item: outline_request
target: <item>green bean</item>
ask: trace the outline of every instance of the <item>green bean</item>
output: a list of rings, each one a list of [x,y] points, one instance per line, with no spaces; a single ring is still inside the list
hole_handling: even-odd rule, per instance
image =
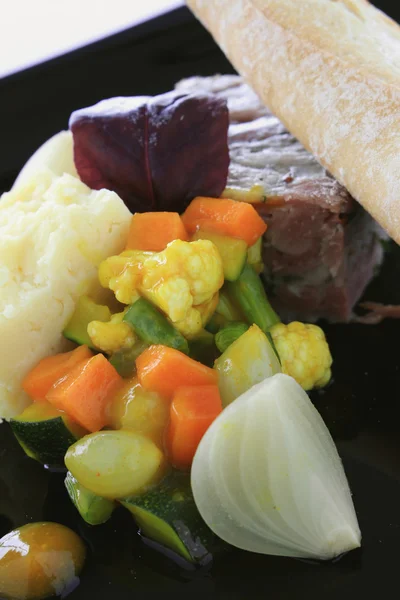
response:
[[[141,353],[149,346],[141,340],[138,340],[132,348],[128,350],[119,350],[114,353],[110,358],[110,362],[114,367],[120,375],[121,377],[126,378],[133,377],[136,373],[136,360]]]
[[[260,278],[252,267],[247,264],[238,280],[234,282],[226,282],[227,289],[232,300],[239,306],[246,318],[249,324],[256,323],[265,334],[271,327],[280,321],[280,319],[269,303],[266,293]]]
[[[226,288],[226,285],[219,291],[219,301],[216,309],[216,313],[220,315],[226,319],[226,321],[240,321],[244,316],[239,309],[232,301]]]
[[[206,325],[205,328],[206,331],[212,334],[216,334],[220,329],[221,327],[225,326],[228,322],[228,321],[225,317],[220,314],[216,312],[215,312],[210,319]]]
[[[145,298],[141,298],[131,305],[124,317],[124,321],[130,324],[141,339],[148,344],[160,344],[174,348],[189,355],[189,349],[188,342],[180,332],[168,321],[166,317]]]
[[[222,353],[235,341],[249,329],[249,325],[245,323],[239,322],[232,322],[227,325],[219,330],[215,337],[215,342],[218,350]]]
[[[260,237],[254,245],[249,247],[247,253],[247,261],[254,269],[258,274],[262,272],[264,267],[262,257],[262,237]]]

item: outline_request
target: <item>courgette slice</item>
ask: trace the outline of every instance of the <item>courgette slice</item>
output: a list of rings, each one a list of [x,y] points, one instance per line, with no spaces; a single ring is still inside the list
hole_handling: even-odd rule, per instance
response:
[[[56,409],[46,402],[36,402],[31,405],[19,416],[10,420],[10,424],[16,438],[28,456],[44,464],[54,466],[64,466],[64,456],[69,447],[82,437],[87,434],[86,430],[72,420],[66,414]]]
[[[215,367],[219,373],[219,386],[222,402],[225,407],[253,386],[274,374],[281,372],[281,367],[276,354],[268,338],[257,325],[253,325],[226,349],[224,353],[215,361]]]
[[[249,247],[247,253],[247,263],[251,265],[256,272],[258,274],[262,273],[264,269],[264,265],[262,257],[262,236],[255,243],[255,244]]]
[[[91,525],[99,525],[104,523],[110,518],[112,513],[116,506],[114,502],[108,499],[97,496],[80,484],[76,478],[68,471],[64,483],[71,500],[85,522]]]
[[[214,535],[201,518],[194,501],[190,484],[190,478],[188,474],[172,471],[161,483],[144,494],[127,498],[120,502],[133,514],[142,535],[170,549],[191,563],[206,564],[212,559],[212,554],[221,548],[222,542]]]
[[[98,304],[90,298],[86,296],[81,296],[79,299],[74,312],[63,332],[64,337],[80,345],[86,345],[93,349],[96,349],[87,331],[88,326],[91,321],[95,321],[108,322],[111,317],[111,312],[108,306]]]
[[[222,260],[224,274],[224,278],[229,281],[236,281],[240,275],[246,263],[248,246],[243,240],[204,231],[200,229],[191,237],[193,241],[202,239],[203,240],[208,240],[215,244],[218,250]]]

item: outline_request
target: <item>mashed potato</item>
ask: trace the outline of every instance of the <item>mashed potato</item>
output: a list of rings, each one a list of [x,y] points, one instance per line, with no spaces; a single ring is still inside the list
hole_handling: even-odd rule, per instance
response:
[[[76,300],[82,294],[89,292],[97,280],[97,267],[106,257],[120,252],[125,246],[131,215],[117,194],[106,190],[93,191],[72,175],[57,176],[49,169],[44,169],[0,198],[0,417],[9,418],[20,413],[29,402],[29,398],[21,391],[21,382],[26,373],[43,357],[68,348],[61,332],[72,314]]]
[[[74,163],[73,150],[73,137],[71,131],[61,131],[49,139],[37,149],[24,166],[15,181],[13,187],[13,191],[30,183],[30,181],[36,177],[36,173],[46,167],[50,169],[54,174],[60,176],[66,173],[78,177]]]

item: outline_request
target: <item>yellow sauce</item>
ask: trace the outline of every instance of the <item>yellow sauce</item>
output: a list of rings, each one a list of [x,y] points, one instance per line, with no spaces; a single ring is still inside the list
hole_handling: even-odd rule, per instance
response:
[[[78,576],[83,567],[86,555],[85,545],[77,534],[65,526],[56,523],[46,522],[39,522],[26,525],[12,531],[0,539],[0,597],[15,600],[37,600],[61,594],[78,583]]]
[[[252,204],[265,203],[267,200],[266,192],[264,186],[260,185],[253,185],[250,189],[236,188],[226,188],[221,195],[222,198],[226,198],[238,201],[243,201]]]

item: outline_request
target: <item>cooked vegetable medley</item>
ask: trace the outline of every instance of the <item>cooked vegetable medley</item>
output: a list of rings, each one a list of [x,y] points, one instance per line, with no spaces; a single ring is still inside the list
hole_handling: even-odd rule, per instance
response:
[[[3,375],[0,379],[0,417],[11,417],[10,425],[25,454],[47,466],[65,469],[65,490],[80,517],[90,526],[102,526],[119,508],[130,512],[141,534],[176,560],[203,566],[228,545],[268,554],[329,559],[360,545],[361,536],[347,480],[330,434],[306,392],[329,384],[332,359],[322,328],[302,322],[283,323],[270,303],[262,281],[265,221],[252,203],[231,199],[225,192],[229,163],[227,103],[211,94],[171,93],[157,97],[114,98],[72,114],[69,133],[57,135],[33,156],[0,206],[6,241],[0,284],[5,289],[3,317]],[[29,600],[67,593],[83,566],[86,549],[75,533],[55,524],[38,522],[10,533],[0,540],[0,596]]]
[[[203,529],[202,539],[210,541],[213,535],[202,522],[191,495],[189,477],[192,462],[204,434],[226,407],[255,385],[282,371],[293,376],[306,390],[328,384],[332,359],[323,331],[317,326],[300,323],[282,324],[269,302],[259,274],[262,270],[261,238],[266,226],[252,206],[227,199],[198,197],[194,200],[183,214],[163,212],[133,215],[125,251],[104,260],[98,270],[99,283],[116,297],[108,305],[82,295],[64,331],[65,337],[77,344],[72,351],[44,358],[24,377],[23,388],[35,403],[11,423],[17,438],[29,456],[53,465],[65,461],[68,471],[65,484],[72,501],[84,520],[93,525],[107,521],[118,502],[130,510],[144,533],[191,561],[203,560],[208,548],[194,548],[181,530],[174,525],[182,509],[187,526]]]

